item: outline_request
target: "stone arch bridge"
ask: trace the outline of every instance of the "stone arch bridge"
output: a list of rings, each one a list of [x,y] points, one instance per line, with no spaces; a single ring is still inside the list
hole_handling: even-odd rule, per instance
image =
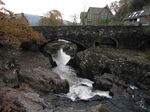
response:
[[[74,43],[81,49],[85,49],[92,46],[101,45],[111,45],[114,47],[118,48],[131,49],[135,49],[139,48],[143,46],[145,47],[146,46],[150,47],[150,27],[148,26],[33,26],[34,30],[35,30],[43,35],[46,39],[49,42],[60,39],[63,39]]]

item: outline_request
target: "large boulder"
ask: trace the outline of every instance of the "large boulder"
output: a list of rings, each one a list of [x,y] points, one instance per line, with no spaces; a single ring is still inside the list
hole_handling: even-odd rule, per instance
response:
[[[69,86],[68,81],[64,80],[62,80],[58,74],[54,73],[49,69],[51,69],[51,65],[49,59],[42,54],[43,53],[33,52],[23,52],[23,51],[17,56],[16,60],[17,60],[19,65],[20,65],[19,79],[20,81],[21,82],[29,84],[29,86],[36,90],[38,93],[42,95],[45,94],[52,92],[55,93],[67,93],[69,90]]]
[[[142,77],[138,80],[137,85],[140,89],[149,90],[150,92],[150,83],[149,85],[150,81],[150,71],[143,77]]]
[[[97,89],[107,91],[111,91],[109,90],[113,87],[113,83],[115,83],[119,84],[119,78],[116,76],[112,74],[104,73],[103,75],[99,77],[95,77],[93,85],[94,88]],[[123,80],[122,82],[122,86],[127,86],[125,82],[123,84]]]
[[[23,91],[19,91],[15,89],[7,87],[0,87],[0,111],[3,112],[44,112],[42,111],[47,112],[51,111],[46,108],[47,105],[42,98],[40,98],[38,94],[34,93],[28,93]]]
[[[12,87],[18,87],[19,85],[18,76],[19,66],[16,62],[14,58],[11,56],[13,54],[9,53],[11,52],[3,48],[0,48],[0,86],[6,86],[14,88]]]
[[[49,95],[44,96],[44,100],[51,103],[48,103],[49,110],[50,109],[54,111],[55,112],[148,112],[148,109],[143,108],[142,109],[141,104],[137,104],[140,102],[135,102],[132,100],[127,99],[124,97],[117,99],[119,98],[113,98],[111,99],[103,97],[97,95],[92,98],[91,98],[87,100],[82,100],[72,101],[72,100],[67,98],[60,95],[49,94]],[[144,106],[143,104],[142,106]]]
[[[113,84],[111,83],[113,82],[108,81],[108,80],[100,78],[101,79],[96,80],[94,84],[93,85],[94,88],[97,89],[101,90],[108,91],[110,90]]]
[[[149,83],[150,78],[148,74],[149,74],[150,68],[150,61],[145,59],[142,59],[144,58],[136,55],[138,54],[134,51],[124,51],[112,49],[102,49],[98,47],[94,47],[77,53],[75,60],[76,59],[78,70],[78,76],[84,77],[89,79],[92,80],[94,80],[98,75],[98,77],[104,74],[104,73],[108,73],[116,75],[119,78],[124,80],[125,82],[133,84],[138,84],[142,90],[143,89],[150,90],[149,85],[150,81]]]
[[[40,94],[42,94],[40,95],[51,93],[49,92],[56,93],[65,93],[69,92],[69,85],[67,80],[61,80],[61,79],[58,74],[54,73],[50,70],[40,67],[36,68],[28,68],[22,69],[21,68],[19,77],[20,81],[28,84]]]
[[[51,69],[51,65],[52,66],[48,57],[45,57],[42,53],[38,52],[23,51],[20,51],[15,57],[15,59],[19,65],[20,67],[20,69],[29,68],[35,68],[39,67],[39,66],[47,69]]]
[[[134,99],[135,101],[139,101],[140,99],[140,98],[139,94],[124,81],[120,79],[116,76],[112,74],[104,73],[105,74],[101,76],[96,78],[93,84],[93,87],[96,89],[107,91],[110,91],[110,95],[114,98],[117,98],[118,99],[123,97],[127,99]]]
[[[48,49],[44,49],[42,52],[46,58],[47,57],[50,61],[51,65],[51,67],[53,67],[57,66],[57,64],[53,59],[51,53]]]

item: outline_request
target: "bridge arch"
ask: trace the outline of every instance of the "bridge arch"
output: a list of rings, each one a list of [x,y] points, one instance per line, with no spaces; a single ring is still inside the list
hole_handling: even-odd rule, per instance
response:
[[[139,46],[140,49],[143,50],[150,50],[150,38],[149,40],[143,41]]]
[[[108,36],[101,36],[97,38],[96,38],[93,43],[94,46],[108,46],[106,47],[110,46],[109,47],[117,48],[119,43],[118,42],[114,37]]]
[[[67,38],[63,37],[56,37],[53,39],[47,39],[47,43],[44,43],[40,48],[40,49],[44,48],[44,46],[51,42],[55,41],[60,39],[68,41],[73,43],[76,44],[77,48],[77,52],[85,50],[87,47],[81,42]]]

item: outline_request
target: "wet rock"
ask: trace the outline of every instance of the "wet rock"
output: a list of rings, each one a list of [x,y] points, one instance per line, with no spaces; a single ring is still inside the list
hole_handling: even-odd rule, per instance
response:
[[[110,90],[110,96],[111,94],[113,98],[116,99],[122,99],[122,98],[135,101],[136,102],[140,101],[141,99],[141,98],[137,91],[132,89],[129,87],[121,86],[116,83],[113,83],[113,85],[111,89]]]
[[[134,90],[131,88],[130,87],[126,82],[118,78],[117,76],[110,74],[105,73],[105,74],[101,76],[96,78],[94,82],[93,87],[96,89],[98,89],[106,91],[110,91],[110,93],[109,93],[113,98],[118,99],[122,98],[131,99],[135,101],[140,101],[141,97],[139,95],[136,90]]]
[[[32,68],[22,69],[21,68],[19,77],[20,81],[24,82],[28,84],[40,94],[46,94],[50,92],[57,93],[67,93],[69,90],[69,86],[68,81],[64,80],[61,80],[61,79],[58,74],[54,73],[51,71],[47,69],[40,67],[36,68]]]
[[[57,64],[53,59],[51,53],[48,51],[50,50],[44,49],[42,52],[46,58],[47,56],[48,58],[49,59],[52,66],[53,67],[57,66]]]
[[[77,68],[77,63],[75,58],[77,57],[71,57],[71,58],[67,64],[67,65],[71,66],[75,68]]]
[[[46,96],[44,96],[44,100],[47,102],[49,102],[48,105],[48,107],[49,109],[54,111],[55,112],[147,112],[147,110],[139,106],[141,105],[136,104],[133,100],[129,100],[123,97],[118,99],[112,98],[114,99],[103,98],[105,97],[96,96],[88,100],[79,100],[74,102],[71,100],[65,97],[58,95],[50,94]]]
[[[61,48],[63,44],[59,41],[54,41],[50,43],[48,43],[44,46],[43,51],[47,51],[51,54],[53,54],[57,53],[57,51]]]
[[[108,91],[110,90],[113,84],[109,81],[105,79],[101,79],[101,78],[97,80],[96,80],[93,85],[94,88],[97,89],[101,90]]]
[[[149,80],[150,78],[148,74],[150,69],[149,70],[150,63],[147,61],[134,57],[127,54],[123,53],[123,51],[107,49],[102,49],[97,47],[93,47],[85,50],[78,53],[77,54],[75,59],[76,59],[78,71],[77,75],[81,77],[87,78],[91,80],[95,80],[93,79],[98,76],[102,76],[105,73],[114,74],[114,75],[128,83],[136,84],[142,89],[149,90]],[[134,51],[129,51],[132,52]]]
[[[114,83],[118,83],[119,79],[117,76],[111,74],[105,73],[103,73],[105,74],[99,77],[95,77],[93,85],[94,88],[97,89],[101,90],[108,91],[112,88],[113,84]]]
[[[113,74],[104,74],[111,71],[105,67],[104,68],[106,69],[102,69],[101,75],[96,74],[93,78],[93,76],[89,76],[91,77],[96,81],[94,78],[98,75],[98,78],[100,78],[109,82],[113,84],[113,85],[110,90],[113,95],[112,99],[104,98],[97,96],[94,97],[88,100],[78,100],[74,102],[70,99],[66,98],[64,94],[52,94],[55,93],[60,93],[64,92],[65,93],[69,90],[69,86],[67,82],[68,81],[62,81],[58,75],[54,73],[50,70],[51,66],[51,65],[48,58],[44,57],[41,53],[25,52],[21,52],[19,56],[15,57],[20,67],[19,75],[17,75],[19,82],[19,88],[14,89],[9,87],[5,87],[3,86],[8,86],[6,85],[5,81],[0,79],[0,84],[2,87],[0,87],[0,111],[13,111],[42,112],[96,112],[102,111],[119,112],[147,112],[149,111],[147,107],[149,107],[149,100],[148,93],[143,95],[143,90],[140,97],[140,99],[136,92],[129,87],[124,80],[120,79],[120,77],[116,75],[116,76],[111,75]],[[4,66],[4,68],[12,68],[7,70],[13,70],[13,66],[11,67],[6,64],[8,66]],[[95,67],[96,72],[93,71],[89,73],[98,73],[97,70]],[[1,69],[0,74],[3,75],[2,69]],[[40,95],[44,95],[46,96],[41,96],[44,98],[40,98]],[[44,94],[50,93],[48,92],[51,92],[51,94],[47,95]],[[146,81],[145,77],[142,81]],[[145,96],[143,97],[141,102],[141,96]],[[91,64],[93,63],[91,59]],[[86,67],[90,66],[88,65],[88,63]],[[1,65],[0,63],[0,67],[2,68]],[[11,86],[14,87],[16,86]],[[34,92],[36,91],[37,93]]]
[[[107,81],[114,82],[118,82],[119,80],[120,79],[116,76],[112,74],[106,73],[103,74],[103,75],[98,78],[109,80]]]
[[[107,101],[102,102],[102,104],[106,107],[108,107],[106,108],[110,111],[108,112],[149,112],[147,110],[141,107],[139,106],[141,105],[137,105],[134,101],[123,98],[119,98],[121,99],[111,99]]]
[[[72,57],[77,53],[77,46],[73,43],[68,42],[66,43],[62,46],[62,48],[64,52]]]
[[[137,90],[138,94],[140,95],[141,99],[138,103],[142,106],[144,107],[142,108],[148,109],[146,110],[150,111],[150,92],[143,90]]]
[[[50,70],[51,66],[50,61],[49,63],[48,58],[44,57],[41,53],[25,52],[20,52],[22,53],[18,55],[17,60],[20,66],[19,79],[22,82],[29,84],[31,88],[35,89],[40,95],[46,94],[50,92],[57,93],[67,93],[69,90],[69,86],[68,81],[64,80],[61,80],[60,76],[58,74],[54,73]],[[22,59],[23,57],[23,61]]]
[[[52,66],[53,67],[57,66],[57,63],[53,60],[52,56],[49,52],[45,51],[42,53],[47,57],[48,57]]]
[[[144,74],[146,75],[140,79],[139,80],[137,83],[137,85],[140,89],[149,90],[150,92],[150,84],[149,86],[150,80],[150,72],[146,73],[148,74]]]
[[[107,107],[103,106],[105,105],[99,104],[101,105],[94,106],[87,109],[86,112],[110,112]]]

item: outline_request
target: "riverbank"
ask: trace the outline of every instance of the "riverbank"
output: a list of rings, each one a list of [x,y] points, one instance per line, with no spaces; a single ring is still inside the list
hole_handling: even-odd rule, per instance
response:
[[[54,94],[63,93],[67,93],[69,90],[69,86],[67,81],[66,80],[62,80],[58,74],[52,72],[51,69],[51,64],[49,58],[44,56],[43,54],[39,52],[23,51],[17,51],[19,52],[14,51],[13,53],[15,53],[14,56],[7,49],[1,48],[0,51],[0,77],[1,75],[0,82],[0,94],[1,98],[0,103],[0,111],[4,112],[15,111],[19,112],[23,111],[30,112],[47,111],[48,110],[46,102],[40,97],[49,93],[56,93]]]
[[[110,91],[110,95],[111,95],[113,99],[122,99],[122,97],[129,100],[134,100],[132,101],[136,103],[142,101],[143,101],[143,104],[147,107],[145,108],[150,109],[150,85],[149,87],[150,79],[150,61],[149,56],[150,58],[150,52],[142,51],[126,50],[122,50],[109,48],[105,48],[93,47],[77,53],[76,57],[71,60],[68,64],[76,67],[78,71],[78,76],[90,79],[90,80],[94,81],[93,88],[106,91]]]
[[[123,50],[108,48],[104,48],[94,47],[78,53],[76,57],[77,67],[79,68],[78,70],[78,74],[79,76],[89,78],[90,80],[94,80],[95,77],[99,77],[106,73],[112,74],[120,78],[129,84],[133,84],[137,86],[142,89],[150,91],[150,87],[149,85],[150,79],[149,75],[150,77],[150,53],[149,51],[145,52],[140,51],[128,50]],[[90,71],[89,69],[90,67]]]
[[[110,98],[95,96],[92,98],[85,100],[78,99],[74,101],[66,97],[66,93],[70,90],[69,89],[68,81],[61,79],[59,75],[51,71],[52,66],[50,62],[49,57],[45,57],[43,53],[37,52],[22,51],[15,53],[13,57],[8,55],[8,51],[5,49],[0,49],[0,76],[1,74],[0,83],[0,97],[1,95],[0,104],[0,111],[4,112],[7,111],[15,111],[19,112],[23,111],[28,112],[97,112],[101,111],[106,112],[132,112],[136,111],[143,112],[147,112],[148,110],[147,106],[149,106],[149,100],[148,93],[141,90],[133,90],[128,88],[126,83],[119,79],[118,79],[120,86],[115,93],[116,97]],[[127,90],[131,94],[128,96],[135,95],[135,99],[131,97],[132,98],[127,98],[118,93],[122,93],[125,91],[122,91],[122,86],[127,87],[123,90]],[[139,97],[139,95],[148,96],[146,97]],[[113,89],[111,93],[114,93]]]

